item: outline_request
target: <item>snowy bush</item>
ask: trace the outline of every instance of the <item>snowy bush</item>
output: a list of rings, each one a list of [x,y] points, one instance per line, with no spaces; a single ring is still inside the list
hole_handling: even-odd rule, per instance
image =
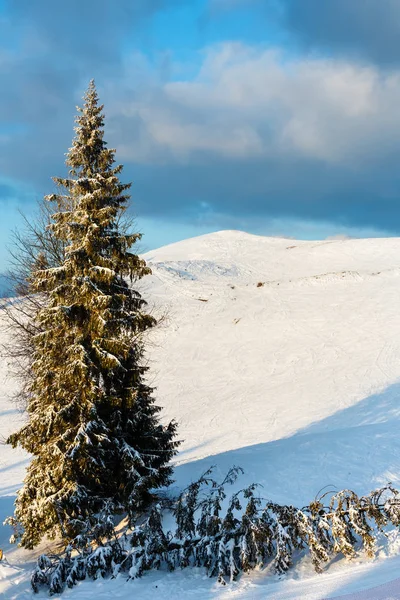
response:
[[[52,595],[86,578],[111,577],[123,576],[129,579],[140,577],[148,570],[164,568],[170,570],[192,566],[205,568],[209,577],[215,577],[222,584],[236,579],[240,573],[271,564],[275,572],[282,574],[288,570],[297,551],[309,550],[315,570],[321,572],[325,563],[339,553],[350,559],[360,547],[371,557],[374,553],[376,532],[391,524],[397,527],[400,523],[400,492],[389,485],[362,497],[347,489],[332,495],[328,504],[324,505],[325,494],[302,509],[277,504],[258,496],[258,486],[254,484],[235,493],[227,501],[226,486],[235,482],[243,470],[233,466],[221,484],[216,482],[210,469],[198,480],[190,484],[178,497],[173,499],[166,497],[153,504],[147,514],[137,521],[134,527],[117,534],[111,516],[104,512],[98,516],[98,523],[90,530],[74,539],[61,555],[41,555],[32,576],[32,586],[35,592],[45,586]],[[172,512],[175,522],[175,531],[165,531],[162,522]]]

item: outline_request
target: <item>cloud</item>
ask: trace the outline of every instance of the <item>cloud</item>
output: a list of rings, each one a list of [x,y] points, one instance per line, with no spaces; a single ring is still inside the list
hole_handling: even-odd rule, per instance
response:
[[[139,212],[161,216],[171,214],[178,218],[192,219],[204,212],[201,204],[205,199],[212,208],[211,217],[220,223],[231,215],[240,215],[243,221],[275,217],[330,220],[347,227],[356,226],[398,231],[398,194],[397,159],[400,149],[400,120],[397,113],[400,100],[400,71],[384,72],[374,65],[367,66],[342,59],[304,58],[289,58],[279,51],[233,43],[227,43],[203,50],[203,62],[196,77],[189,81],[158,82],[156,76],[148,76],[146,85],[138,89],[136,77],[130,77],[130,69],[137,71],[135,60],[126,70],[123,97],[111,84],[104,89],[113,144],[118,147],[118,156],[128,165],[136,165],[135,196]]]
[[[125,163],[125,178],[134,181],[133,194],[135,210],[145,218],[214,224],[221,228],[232,222],[243,229],[273,219],[332,222],[342,231],[359,227],[397,232],[399,219],[397,160],[400,149],[400,120],[397,115],[400,104],[400,71],[344,58],[309,56],[290,57],[278,49],[230,41],[198,50],[199,70],[189,81],[177,78],[178,66],[173,59],[155,58],[128,47],[133,30],[144,36],[146,27],[138,29],[155,11],[171,4],[166,1],[118,2],[115,15],[111,9],[113,2],[85,0],[80,13],[77,0],[63,4],[59,11],[47,0],[10,2],[6,20],[0,24],[0,34],[7,34],[9,42],[0,53],[0,76],[4,85],[0,99],[0,118],[9,125],[4,130],[0,122],[0,174],[4,179],[32,185],[40,195],[52,190],[50,176],[63,174],[63,158],[71,140],[74,107],[91,76],[97,77],[100,94],[106,105],[106,133],[110,145],[117,148],[117,158]]]
[[[366,66],[340,59],[310,58],[288,58],[280,51],[248,46],[238,43],[227,43],[206,49],[198,75],[190,81],[161,82],[154,79],[143,89],[136,89],[137,78],[125,72],[125,96],[118,99],[109,87],[106,92],[110,107],[110,122],[124,159],[142,163],[189,162],[197,163],[207,159],[207,155],[232,160],[264,159],[274,161],[311,160],[328,165],[339,165],[347,169],[361,169],[370,164],[379,164],[389,159],[400,146],[400,119],[397,113],[400,102],[400,71],[383,72],[374,65]]]
[[[319,49],[332,51],[337,54],[361,57],[379,64],[391,66],[399,64],[400,60],[400,47],[398,43],[400,32],[400,0],[279,0],[281,11],[281,24],[307,49]],[[269,16],[276,16],[277,0],[269,0]]]
[[[121,59],[121,46],[127,37],[138,35],[145,19],[166,7],[170,7],[178,3],[177,0],[120,0],[113,2],[106,0],[70,0],[56,4],[51,0],[6,0],[4,12],[6,16],[5,26],[15,31],[20,39],[21,46],[19,50],[27,50],[32,53],[46,57],[48,62],[51,58],[61,62],[75,56],[78,60],[73,67],[77,70],[88,67],[102,70],[109,65],[115,66]]]
[[[122,73],[125,51],[131,40],[146,37],[146,24],[157,11],[179,4],[179,0],[120,0],[113,2],[106,0],[72,0],[56,3],[50,0],[5,0],[0,17],[0,76],[2,83],[2,92],[0,96],[0,172],[12,178],[20,178],[25,181],[44,182],[44,173],[53,173],[70,142],[74,109],[90,79],[94,77],[100,82],[106,78],[113,78],[115,82]],[[19,130],[15,136],[1,134],[1,126],[3,122]],[[21,156],[25,157],[21,164]]]

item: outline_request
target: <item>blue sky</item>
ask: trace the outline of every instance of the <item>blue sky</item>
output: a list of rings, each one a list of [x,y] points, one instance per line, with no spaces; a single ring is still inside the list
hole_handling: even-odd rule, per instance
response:
[[[106,138],[125,167],[124,178],[133,182],[131,208],[144,235],[142,247],[150,249],[179,239],[221,229],[242,229],[254,233],[316,239],[339,235],[373,236],[400,235],[400,45],[400,0],[113,0],[66,0],[60,4],[46,0],[0,0],[0,209],[0,271],[6,269],[10,231],[21,224],[17,209],[33,216],[36,200],[54,189],[51,177],[65,174],[64,158],[72,140],[75,110],[91,78],[95,78],[106,113]]]

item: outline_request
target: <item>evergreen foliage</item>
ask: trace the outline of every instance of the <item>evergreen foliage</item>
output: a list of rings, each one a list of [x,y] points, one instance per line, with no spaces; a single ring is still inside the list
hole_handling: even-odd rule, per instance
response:
[[[142,333],[155,325],[155,319],[145,311],[146,301],[124,281],[128,275],[133,283],[150,272],[144,261],[128,250],[142,237],[137,233],[130,234],[119,229],[118,222],[127,205],[129,184],[120,183],[119,176],[123,166],[114,166],[114,150],[108,149],[103,138],[104,118],[95,87],[92,81],[76,123],[76,135],[66,161],[70,169],[69,178],[54,178],[61,191],[46,198],[64,209],[53,214],[52,235],[65,248],[63,262],[55,267],[38,260],[30,278],[30,290],[46,296],[47,301],[40,306],[36,318],[36,331],[32,337],[32,374],[28,388],[28,422],[7,440],[14,446],[19,445],[34,456],[17,497],[14,517],[11,521],[22,546],[32,549],[46,534],[51,538],[61,535],[64,540],[75,540],[81,535],[98,537],[98,515],[108,513],[110,520],[116,513],[127,513],[130,521],[152,501],[151,489],[169,484],[172,471],[169,461],[176,452],[176,426],[174,422],[165,427],[160,424],[151,389],[144,381],[145,372]]]
[[[299,553],[308,549],[315,571],[320,572],[328,561],[340,554],[350,559],[355,556],[357,547],[363,549],[370,558],[374,555],[376,534],[390,524],[398,527],[400,523],[400,493],[389,485],[362,497],[347,489],[332,495],[327,507],[323,505],[324,496],[318,498],[302,509],[282,505],[260,498],[257,494],[258,486],[253,485],[235,493],[227,501],[226,486],[235,482],[242,469],[233,467],[221,485],[216,482],[210,469],[199,480],[192,483],[175,499],[154,502],[148,511],[146,518],[118,536],[107,513],[100,515],[97,535],[79,536],[67,548],[64,554],[57,556],[41,556],[32,577],[32,587],[36,591],[45,586],[52,593],[61,593],[66,586],[71,587],[87,577],[91,578],[124,576],[128,579],[141,577],[147,570],[165,568],[171,570],[193,566],[205,568],[209,577],[215,577],[224,586],[227,580],[234,581],[241,573],[257,568],[269,567],[280,575],[288,570]],[[175,532],[166,531],[162,520],[172,512],[175,522]]]

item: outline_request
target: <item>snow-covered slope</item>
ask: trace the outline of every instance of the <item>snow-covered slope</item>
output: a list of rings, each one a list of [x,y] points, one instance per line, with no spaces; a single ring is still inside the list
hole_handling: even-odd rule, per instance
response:
[[[166,419],[178,419],[182,444],[176,467],[176,485],[182,486],[214,463],[222,476],[233,463],[246,469],[240,485],[254,481],[264,484],[264,496],[283,503],[306,504],[325,486],[350,487],[361,494],[389,481],[400,487],[400,238],[309,242],[256,236],[234,231],[224,231],[173,244],[145,254],[154,274],[141,282],[142,291],[158,315],[164,315],[161,326],[150,335],[148,355],[152,382]],[[259,572],[244,577],[232,587],[222,588],[199,572],[148,574],[139,582],[85,583],[71,592],[77,599],[100,598],[225,598],[321,599],[377,586],[397,578],[400,565],[400,538],[394,532],[388,540],[381,540],[377,559],[368,563],[361,557],[350,565],[341,560],[329,566],[325,575],[315,577],[307,556],[281,581]],[[27,572],[33,559],[26,553],[9,547],[5,541],[10,532],[4,527],[0,539],[10,565],[0,563],[0,598],[28,598]],[[27,458],[20,452],[2,447],[0,462],[0,518],[12,512],[12,497],[21,482]],[[0,435],[8,434],[22,417],[6,397],[13,385],[11,380],[4,385],[0,402]],[[393,592],[380,588],[369,598],[400,598],[400,585],[392,583]],[[2,374],[5,378],[8,366],[1,364]]]

